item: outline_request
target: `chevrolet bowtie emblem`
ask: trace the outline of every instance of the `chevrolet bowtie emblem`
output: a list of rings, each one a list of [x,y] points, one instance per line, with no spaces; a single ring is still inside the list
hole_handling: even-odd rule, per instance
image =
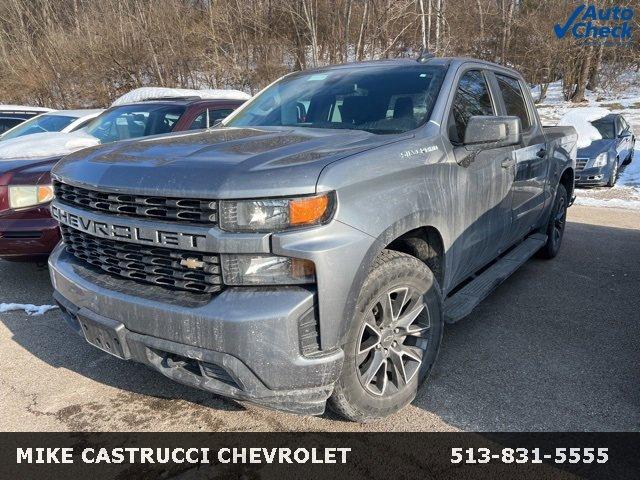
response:
[[[205,264],[204,262],[199,260],[195,258],[188,258],[180,260],[180,264],[183,266],[190,269],[196,269],[203,268]]]

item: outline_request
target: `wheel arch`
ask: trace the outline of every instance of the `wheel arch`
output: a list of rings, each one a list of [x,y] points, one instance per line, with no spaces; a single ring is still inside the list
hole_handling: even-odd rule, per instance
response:
[[[343,339],[354,316],[358,297],[365,280],[369,273],[376,257],[385,249],[396,250],[413,256],[424,262],[432,271],[442,289],[446,276],[446,257],[447,243],[446,229],[435,222],[429,220],[435,218],[430,215],[424,213],[410,215],[398,221],[383,231],[372,244],[362,261],[349,291],[349,300],[345,306],[340,338]]]

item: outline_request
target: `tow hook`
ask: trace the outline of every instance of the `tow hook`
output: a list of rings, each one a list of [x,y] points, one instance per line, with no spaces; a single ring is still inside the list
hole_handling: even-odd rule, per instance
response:
[[[175,368],[184,367],[187,365],[187,361],[183,360],[176,360],[167,354],[163,359],[163,363],[165,364],[167,368]]]

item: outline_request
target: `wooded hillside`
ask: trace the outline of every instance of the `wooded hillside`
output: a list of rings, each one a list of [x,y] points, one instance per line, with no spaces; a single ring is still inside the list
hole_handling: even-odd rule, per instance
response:
[[[573,40],[555,38],[552,25],[564,22],[578,3],[549,0],[136,0],[3,0],[0,4],[0,102],[30,103],[55,107],[104,106],[121,93],[142,85],[191,87],[239,88],[253,93],[281,75],[294,70],[347,61],[417,55],[423,43],[436,55],[469,55],[513,66],[523,72],[530,83],[544,84],[564,78],[566,98],[580,101],[586,87],[618,88],[620,72],[638,71],[640,64],[638,21],[640,0],[621,2],[635,8],[633,45],[629,47],[578,47]]]

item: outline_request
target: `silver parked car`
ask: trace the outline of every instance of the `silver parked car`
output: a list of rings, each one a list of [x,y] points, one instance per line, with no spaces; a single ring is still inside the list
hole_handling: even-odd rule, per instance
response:
[[[621,114],[611,114],[590,123],[600,132],[602,139],[593,141],[588,147],[578,149],[575,182],[576,186],[607,186],[612,187],[616,182],[620,166],[630,163],[633,157],[635,137],[631,127]]]

